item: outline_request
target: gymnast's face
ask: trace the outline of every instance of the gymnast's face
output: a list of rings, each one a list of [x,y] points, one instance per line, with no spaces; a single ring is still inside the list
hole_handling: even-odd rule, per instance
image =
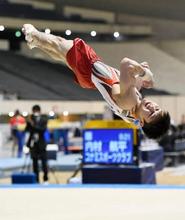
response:
[[[141,102],[136,111],[136,114],[140,120],[141,126],[144,125],[144,122],[150,123],[155,121],[161,116],[162,112],[161,107],[160,109],[159,105],[152,101],[147,99],[142,99]]]

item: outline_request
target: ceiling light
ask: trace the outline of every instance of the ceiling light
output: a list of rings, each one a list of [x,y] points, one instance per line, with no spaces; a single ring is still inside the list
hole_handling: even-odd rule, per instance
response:
[[[50,34],[51,32],[52,31],[48,28],[46,28],[45,31],[46,34]]]
[[[4,31],[5,29],[6,28],[2,25],[0,25],[0,31]]]
[[[66,30],[65,33],[67,36],[71,35],[72,31],[71,33],[71,30]]]
[[[114,32],[114,37],[117,38],[120,36],[119,32]]]
[[[95,32],[97,31],[91,31],[91,33],[90,33],[92,37],[95,37],[97,33]]]
[[[63,114],[63,116],[68,116],[69,114],[69,112],[68,111],[64,111]]]
[[[14,112],[9,112],[8,116],[9,114],[9,117],[13,117],[14,116]]]
[[[19,38],[20,36],[21,38],[21,34],[22,35],[20,31],[19,30],[15,32],[15,36]]]

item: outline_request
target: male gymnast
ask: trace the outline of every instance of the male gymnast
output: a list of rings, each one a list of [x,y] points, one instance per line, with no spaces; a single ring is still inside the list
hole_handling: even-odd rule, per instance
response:
[[[156,139],[161,137],[168,129],[170,125],[170,116],[168,112],[161,109],[159,105],[150,100],[141,97],[139,91],[142,87],[147,88],[153,87],[153,75],[147,62],[140,63],[128,58],[123,58],[120,64],[120,71],[105,64],[100,57],[96,54],[94,50],[81,39],[77,38],[73,40],[68,40],[62,37],[57,36],[38,31],[32,24],[24,24],[22,30],[25,36],[25,38],[30,49],[36,47],[48,54],[54,59],[64,61],[69,68],[74,72],[75,80],[81,87],[91,89],[98,89],[109,106],[114,113],[124,119],[131,115],[136,119],[139,119],[140,123],[144,132],[148,138]]]

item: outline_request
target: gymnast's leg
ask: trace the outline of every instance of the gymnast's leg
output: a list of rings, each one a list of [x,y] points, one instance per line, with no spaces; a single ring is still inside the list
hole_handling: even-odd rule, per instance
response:
[[[50,34],[47,34],[43,32],[38,31],[33,25],[29,24],[24,24],[22,30],[25,35],[25,38],[30,48],[31,49],[35,47],[36,47],[40,49],[45,52],[53,58],[53,59],[60,60],[64,61],[66,64],[66,55],[73,45],[73,40],[67,40],[64,38]]]

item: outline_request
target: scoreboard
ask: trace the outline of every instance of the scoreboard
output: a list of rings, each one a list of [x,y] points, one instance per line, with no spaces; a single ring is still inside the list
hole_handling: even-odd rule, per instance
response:
[[[113,128],[115,129],[85,129],[83,132],[83,163],[86,164],[133,164],[133,133],[133,129],[129,128],[125,128],[117,129]]]

